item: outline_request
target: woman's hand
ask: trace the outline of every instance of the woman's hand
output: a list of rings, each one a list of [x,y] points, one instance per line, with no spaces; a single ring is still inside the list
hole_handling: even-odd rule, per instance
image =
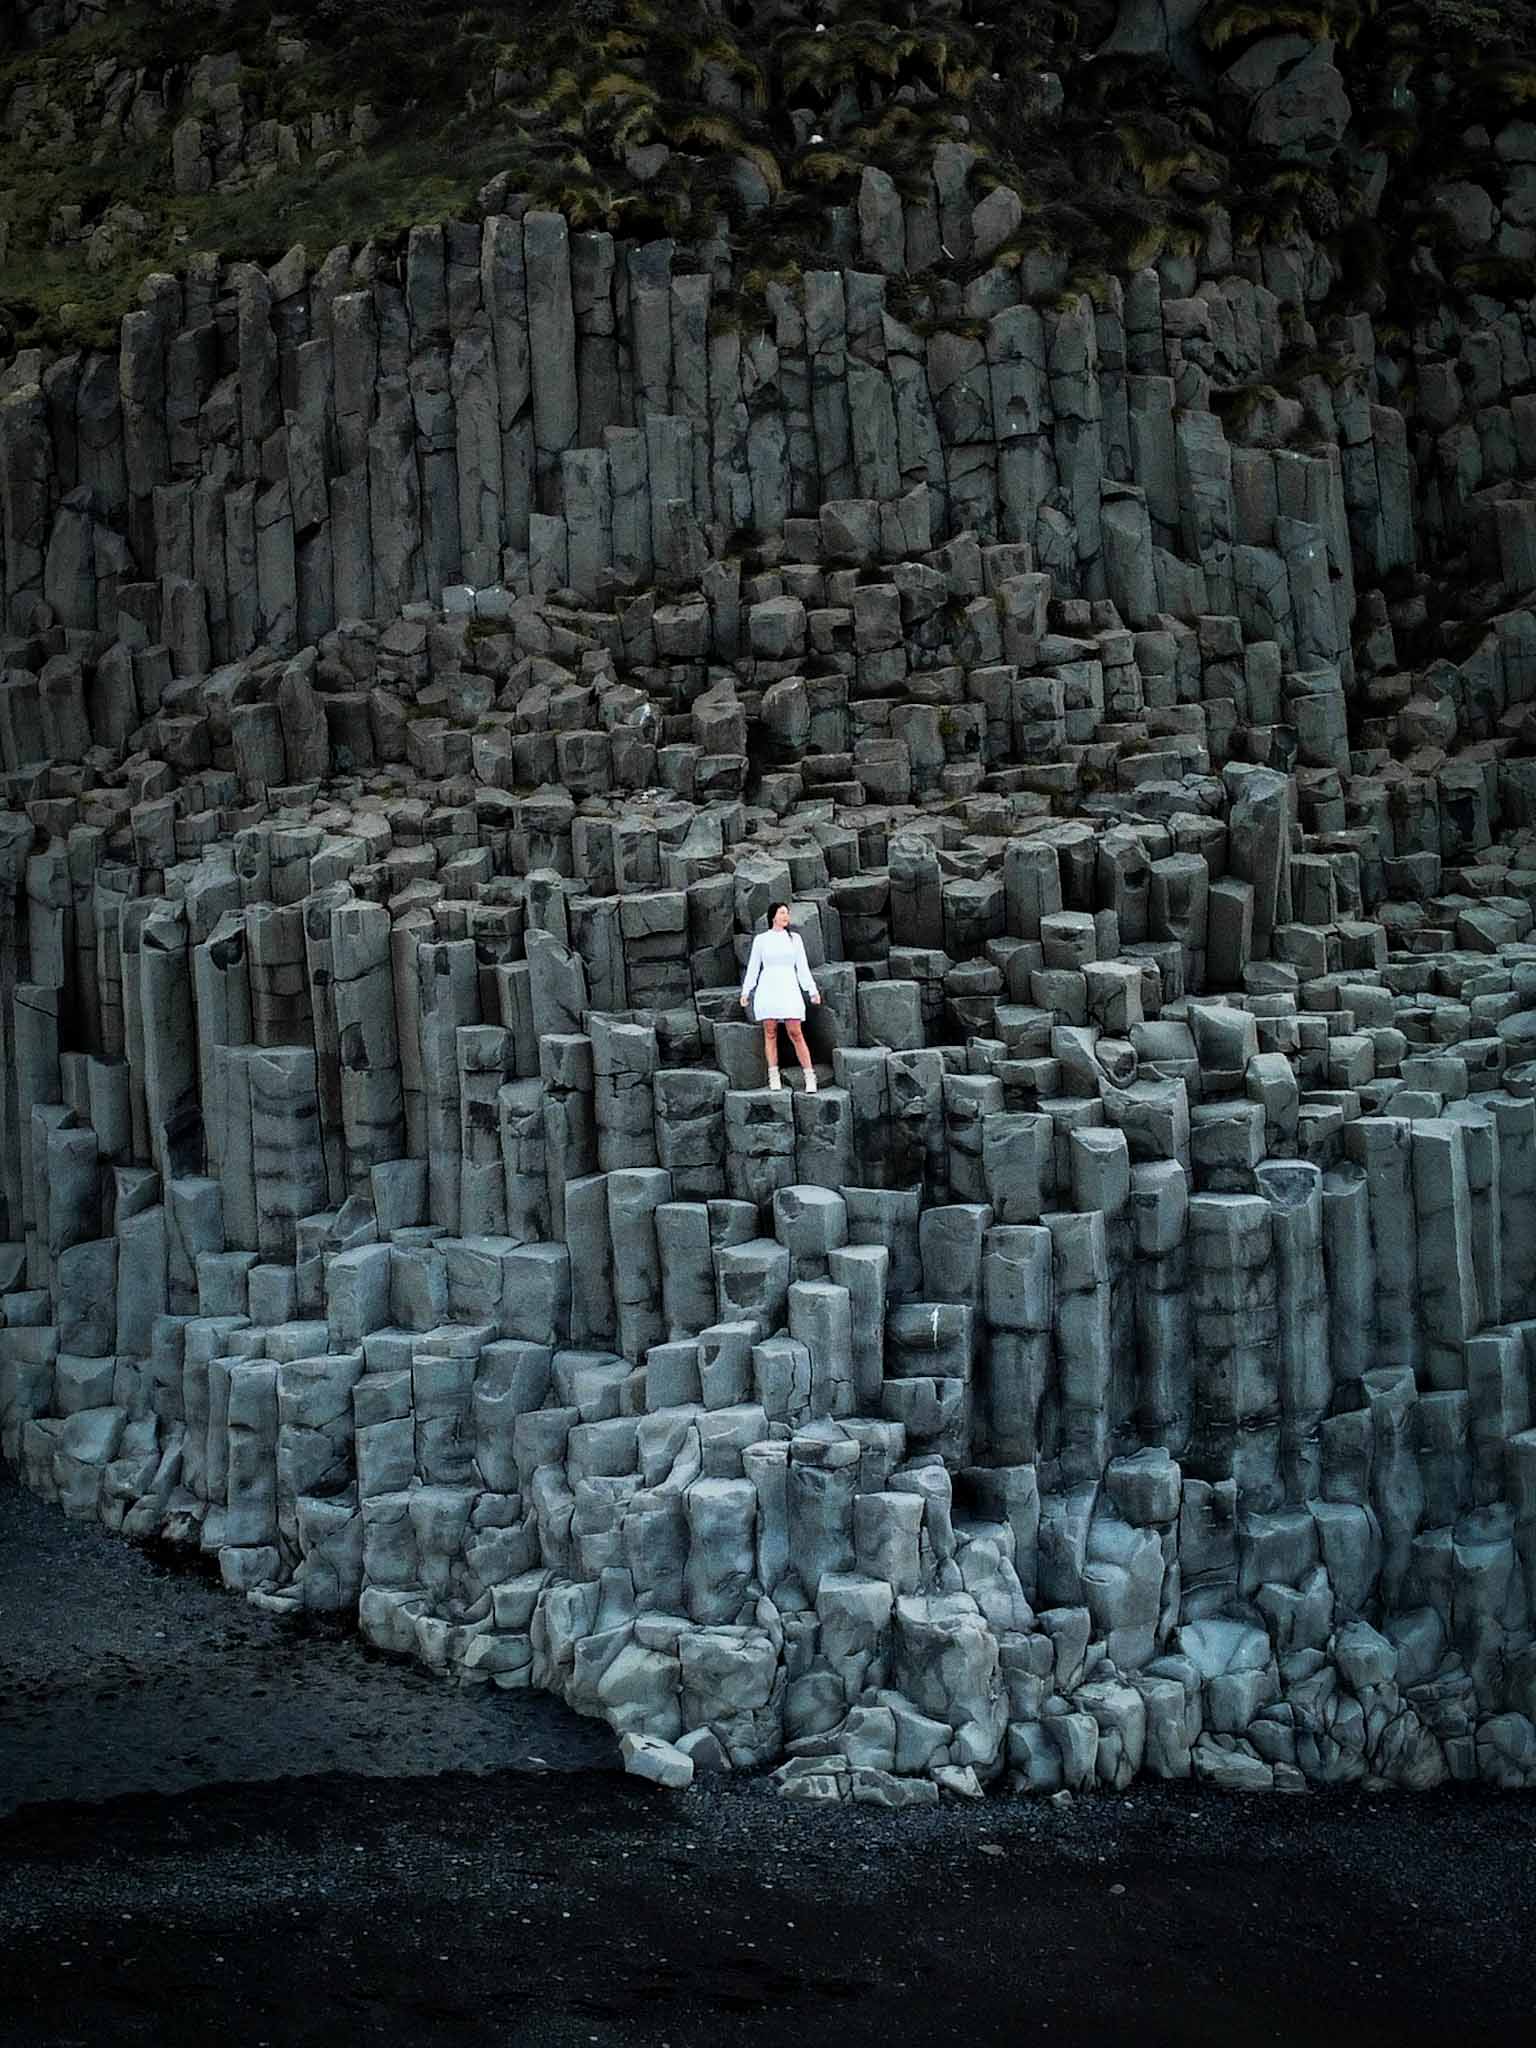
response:
[[[813,1006],[820,1006],[822,999],[818,994],[811,994],[810,999]]]
[[[739,997],[740,1007],[746,1009],[748,1005],[748,998],[745,996]]]

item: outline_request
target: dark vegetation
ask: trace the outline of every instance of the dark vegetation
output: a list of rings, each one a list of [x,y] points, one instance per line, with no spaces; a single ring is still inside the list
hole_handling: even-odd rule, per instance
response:
[[[0,49],[0,346],[107,345],[144,276],[204,249],[269,263],[300,242],[315,259],[337,243],[391,242],[412,224],[506,206],[515,195],[565,211],[575,226],[678,241],[682,262],[725,240],[749,282],[737,318],[760,314],[762,286],[827,257],[830,214],[853,206],[866,165],[886,171],[906,196],[927,190],[936,147],[961,140],[976,152],[971,197],[1006,182],[1025,198],[1025,221],[998,261],[1017,264],[1039,249],[1065,253],[1078,283],[1201,246],[1214,205],[1226,209],[1237,245],[1309,236],[1329,248],[1346,298],[1410,325],[1427,292],[1518,296],[1529,284],[1508,265],[1466,261],[1424,200],[1425,185],[1474,153],[1465,136],[1536,108],[1536,4],[1458,0],[1214,0],[1198,24],[1204,76],[1181,76],[1159,60],[1098,55],[1116,22],[1116,0],[651,0],[491,0],[319,0],[302,11],[210,0],[141,0],[34,48]],[[1247,146],[1216,80],[1250,42],[1279,32],[1335,38],[1355,115],[1348,144],[1327,161],[1286,161]],[[214,53],[231,59],[246,135],[267,121],[294,133],[297,145],[206,192],[173,191],[172,138],[196,63]],[[155,96],[163,117],[102,123],[109,99],[121,92]],[[944,263],[905,294],[914,319],[944,280]],[[121,204],[143,217],[114,238],[89,236]],[[1378,219],[1367,218],[1364,197],[1381,161],[1390,172]],[[329,115],[334,133],[316,148],[308,123]]]

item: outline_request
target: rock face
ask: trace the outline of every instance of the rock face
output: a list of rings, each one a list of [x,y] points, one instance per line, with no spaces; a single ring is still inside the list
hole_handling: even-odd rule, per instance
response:
[[[1100,55],[1165,59],[1187,77],[1201,78],[1207,64],[1195,34],[1208,0],[1121,0],[1114,30],[1102,48]]]
[[[1352,113],[1342,77],[1334,63],[1331,41],[1314,42],[1300,35],[1277,35],[1254,42],[1220,79],[1221,89],[1240,98],[1246,105],[1246,132],[1250,142],[1286,157],[1313,158],[1330,155],[1342,141]]]
[[[823,260],[736,325],[725,248],[700,267],[529,207],[412,233],[403,252],[151,279],[113,357],[14,362],[0,393],[5,629],[0,660],[0,1451],[68,1514],[201,1547],[235,1590],[283,1609],[355,1613],[367,1639],[464,1682],[547,1687],[624,1737],[627,1767],[662,1784],[778,1763],[786,1797],[900,1806],[1007,1781],[1032,1793],[1195,1774],[1221,1785],[1536,1783],[1536,774],[1536,444],[1529,299],[1425,326],[1410,388],[1368,313],[1323,312],[1338,279],[1311,238],[1206,245],[1077,290],[1063,260],[1018,251],[1019,198],[967,191],[963,150],[936,162],[932,210],[871,170]],[[823,996],[807,1027],[819,1085],[770,1090],[736,991],[753,932],[789,900]],[[1324,45],[1251,44],[1234,82],[1269,147],[1326,157],[1344,122]],[[1456,558],[1480,582],[1471,625],[1431,637],[1421,566]],[[917,318],[895,278],[941,230],[958,269]],[[1502,130],[1502,235],[1536,144]]]

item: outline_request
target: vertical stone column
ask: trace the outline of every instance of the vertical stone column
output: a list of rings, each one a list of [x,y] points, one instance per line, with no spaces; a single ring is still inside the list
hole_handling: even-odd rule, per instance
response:
[[[581,956],[553,932],[529,926],[525,941],[530,970],[530,993],[535,1031],[541,1039],[546,1033],[578,1034],[584,1031],[588,1004],[587,977]]]
[[[1052,1383],[1054,1314],[1051,1231],[1039,1225],[1000,1225],[987,1232],[982,1263],[983,1340],[980,1367],[979,1424],[982,1448],[993,1461],[1009,1465],[1033,1463],[1042,1453],[1042,1410]]]
[[[1056,1212],[1041,1218],[1051,1237],[1055,1352],[1058,1380],[1048,1407],[1047,1442],[1056,1458],[1062,1483],[1069,1486],[1097,1482],[1109,1457],[1109,1399],[1112,1365],[1110,1274],[1104,1217],[1100,1214]]]
[[[620,421],[620,377],[615,300],[616,264],[614,238],[604,231],[589,231],[573,236],[570,247],[572,304],[575,327],[579,441],[583,446],[600,447],[604,430]]]
[[[891,890],[890,907],[890,932],[892,945],[942,948],[944,935],[942,889],[937,855],[930,839],[914,833],[902,833],[891,841],[889,852]]]
[[[556,1237],[566,1237],[566,1194],[573,1183],[598,1172],[592,1041],[586,1035],[546,1033],[539,1038],[546,1168],[551,1229]],[[582,1286],[589,1284],[589,1269],[584,1259],[578,1259],[577,1268]]]
[[[594,1012],[589,1021],[592,1053],[598,1160],[599,1170],[609,1172],[622,1168],[657,1165],[656,1119],[652,1083],[657,1067],[656,1032],[648,1026],[622,1022]]]
[[[369,494],[370,435],[376,417],[379,351],[374,300],[367,291],[338,294],[331,307],[337,473],[328,480],[335,610],[339,621],[373,616],[373,572]]]
[[[250,1082],[250,1046],[221,1045],[214,1048],[213,1069],[219,1131],[219,1153],[215,1175],[220,1189],[224,1236],[232,1249],[255,1250],[259,1241]]]
[[[32,1100],[22,1089],[18,1015],[21,939],[17,907],[33,832],[31,821],[18,812],[0,812],[0,1198],[7,1241],[20,1240],[24,1235],[22,1159],[24,1118]]]
[[[278,905],[257,901],[248,905],[246,919],[254,1043],[265,1047],[313,1043],[313,1023],[305,961],[303,912],[297,904]]]
[[[391,963],[391,927],[388,911],[380,905],[349,901],[335,905],[330,914],[332,983],[337,1039],[341,1122],[347,1184],[354,1193],[367,1190],[374,1166],[402,1157],[406,1151],[402,1087]]]
[[[128,500],[127,511],[129,542],[142,573],[156,572],[153,491],[169,479],[169,446],[166,422],[165,331],[159,311],[143,306],[126,314],[121,324],[118,362]],[[242,287],[239,313],[242,363],[242,414],[248,403],[260,423],[245,429],[246,474],[254,474],[259,466],[260,436],[278,423],[256,410],[254,399],[247,401],[245,390],[246,293]]]
[[[708,517],[711,503],[708,382],[709,364],[709,322],[712,285],[708,273],[690,273],[671,278],[671,414],[689,424],[692,460],[685,496],[689,508],[700,521]]]
[[[376,414],[368,433],[367,493],[374,615],[388,617],[426,596],[426,578],[422,534],[423,512],[415,417],[403,366],[385,371],[382,351]],[[376,293],[376,306],[387,304],[388,294]]]
[[[626,253],[627,289],[619,295],[627,315],[627,370],[620,371],[632,402],[631,418],[642,431],[648,415],[667,413],[671,403],[671,331],[670,282],[673,245],[668,241],[631,246]],[[621,350],[621,366],[626,359]]]
[[[1047,366],[1045,332],[1040,314],[1032,305],[1004,307],[987,323],[986,348],[991,391],[991,414],[998,447],[998,485],[1001,538],[1033,545],[1040,511],[1057,484],[1056,454],[1047,427]]]
[[[1497,1121],[1480,1097],[1446,1105],[1446,1117],[1462,1131],[1469,1195],[1471,1240],[1476,1292],[1476,1328],[1500,1321],[1503,1311],[1503,1235],[1500,1210],[1501,1161]]]
[[[27,955],[32,976],[37,983],[65,989],[68,984],[72,945],[73,910],[67,851],[63,842],[55,840],[30,857],[25,868],[27,923]]]
[[[822,500],[811,401],[810,369],[806,350],[806,323],[800,296],[788,286],[774,283],[768,290],[784,430],[784,456],[789,514],[816,518]],[[907,368],[921,376],[921,364],[909,359]],[[912,336],[913,351],[920,352],[921,344]]]
[[[789,1447],[787,1498],[789,1544],[788,1565],[810,1601],[815,1602],[826,1576],[851,1571],[854,1563],[853,1518],[860,1454],[857,1442],[807,1434],[794,1436]]]
[[[725,1075],[708,1069],[681,1068],[658,1070],[653,1077],[656,1148],[655,1162],[670,1172],[676,1196],[685,1200],[700,1200],[724,1195],[724,1100],[727,1084]]]
[[[1188,1256],[1189,1180],[1177,1160],[1159,1160],[1135,1164],[1131,1171],[1131,1212],[1136,1258],[1134,1272],[1136,1337],[1138,1361],[1137,1421],[1142,1440],[1181,1459],[1189,1443],[1193,1425],[1194,1398]]]
[[[0,401],[0,536],[3,540],[6,616],[15,631],[24,631],[29,627],[32,608],[42,598],[45,555],[49,535],[52,456],[46,405],[40,386],[32,382],[7,393]]]
[[[1277,1281],[1279,1399],[1281,1414],[1281,1460],[1285,1499],[1303,1502],[1319,1494],[1321,1479],[1320,1427],[1331,1399],[1332,1383],[1328,1285],[1324,1261],[1322,1174],[1317,1167],[1301,1162],[1264,1162],[1256,1171],[1259,1192],[1269,1204]]]
[[[482,230],[481,263],[481,297],[491,324],[494,347],[498,428],[500,440],[501,540],[504,546],[526,553],[534,481],[533,378],[523,226],[505,215],[487,217]]]
[[[550,1238],[549,1189],[542,1085],[535,1079],[503,1082],[496,1095],[508,1234],[521,1241],[543,1241]]]
[[[230,910],[221,917],[206,941],[193,949],[192,968],[194,1008],[196,1022],[200,1096],[208,1171],[217,1178],[221,1173],[226,1146],[226,1118],[222,1086],[227,1068],[217,1059],[220,1047],[246,1047],[251,1041],[251,999],[244,912]]]
[[[562,214],[535,211],[526,215],[522,224],[531,376],[534,451],[540,506],[553,510],[553,492],[562,454],[576,444],[579,422],[575,316],[572,296],[568,226]]]
[[[508,1228],[506,1167],[503,1160],[500,1093],[510,1071],[511,1035],[498,1025],[464,1025],[455,1033],[460,1122],[460,1181],[457,1231],[465,1237],[503,1235]]]
[[[609,1214],[607,1176],[593,1173],[566,1181],[560,1192],[562,1207],[561,1236],[569,1247],[572,1270],[576,1277],[571,1306],[571,1337],[574,1344],[608,1346],[617,1341],[619,1319],[615,1293],[615,1270]],[[551,1205],[556,1199],[551,1168]],[[546,1159],[554,1155],[546,1137]]]
[[[409,231],[404,290],[411,341],[407,375],[415,429],[415,448],[421,491],[423,569],[427,595],[435,600],[444,587],[461,579],[461,545],[456,448],[456,418],[451,385],[445,230],[424,225]]]
[[[278,1425],[276,1453],[278,1526],[283,1543],[291,1551],[302,1552],[301,1527],[306,1502],[342,1495],[352,1482],[354,1470],[353,1390],[364,1369],[364,1352],[360,1349],[279,1361],[277,1373]]]
[[[460,1226],[461,1121],[457,1034],[461,1027],[479,1023],[479,983],[472,941],[423,942],[417,950],[425,1150],[428,1161],[431,1218],[450,1234],[458,1234]]]
[[[806,1347],[811,1360],[810,1411],[813,1416],[850,1416],[856,1411],[852,1340],[852,1312],[850,1290],[830,1281],[798,1281],[790,1284],[788,1300],[788,1321],[791,1338]]]
[[[822,1089],[814,1096],[798,1092],[794,1097],[795,1146],[795,1177],[797,1181],[841,1191],[856,1178],[852,1108],[848,1095],[840,1089]]]
[[[106,867],[97,875],[95,889],[96,974],[101,1006],[101,1053],[110,1058],[122,1057],[126,1044],[121,973],[121,917],[126,900],[138,893],[141,870],[125,867]],[[11,981],[7,983],[5,967],[0,966],[0,1002],[9,1005],[8,989],[14,983],[14,966],[10,969]],[[4,931],[0,929],[0,957],[4,956]]]
[[[1482,1098],[1494,1118],[1498,1136],[1499,1169],[1497,1186],[1501,1247],[1502,1290],[1499,1317],[1505,1321],[1529,1316],[1536,1301],[1536,1101],[1498,1093]]]
[[[225,1429],[224,1512],[222,1530],[221,1562],[228,1580],[233,1569],[225,1557],[228,1550],[266,1549],[275,1545],[278,1537],[276,1448],[278,1432],[277,1365],[267,1361],[229,1362]],[[254,1561],[253,1582],[276,1575],[276,1551],[269,1560]]]
[[[1328,1299],[1330,1363],[1334,1382],[1357,1381],[1376,1363],[1375,1299],[1376,1289],[1369,1186],[1364,1170],[1348,1162],[1325,1173],[1321,1186],[1325,1272]]]
[[[1469,1341],[1465,1352],[1470,1416],[1473,1499],[1477,1507],[1491,1506],[1505,1500],[1511,1444],[1531,1426],[1532,1402],[1524,1335],[1517,1331],[1487,1331]]]
[[[1244,1425],[1278,1410],[1278,1310],[1270,1206],[1260,1196],[1203,1193],[1190,1199],[1188,1214],[1195,1415],[1188,1460],[1195,1473],[1212,1481],[1231,1477],[1259,1509],[1275,1504],[1280,1496],[1278,1428],[1248,1430],[1254,1441],[1240,1443]]]
[[[882,1245],[841,1245],[828,1252],[828,1275],[831,1281],[848,1292],[851,1311],[851,1357],[856,1413],[870,1413],[879,1407],[883,1370],[884,1332],[891,1256]]]
[[[765,1089],[728,1090],[724,1099],[727,1189],[732,1198],[763,1206],[777,1189],[792,1185],[796,1177],[793,1096],[788,1088],[778,1093]]]
[[[340,1047],[335,995],[334,912],[351,899],[350,884],[336,883],[307,895],[302,902],[305,966],[311,1010],[313,1040],[317,1058],[317,1079],[322,1141],[331,1206],[339,1206],[345,1196],[347,1180],[342,1105]]]
[[[1228,880],[1247,883],[1252,890],[1252,943],[1256,957],[1267,957],[1274,926],[1290,920],[1289,839],[1293,799],[1290,779],[1271,770],[1231,764],[1224,777],[1231,800],[1228,822]]]
[[[286,451],[295,539],[294,567],[297,591],[297,639],[300,647],[312,647],[336,622],[334,570],[329,479],[336,469],[334,438],[333,353],[329,337],[303,341],[293,350],[291,402],[285,411]],[[213,602],[208,606],[211,635]]]
[[[1187,560],[1198,562],[1204,572],[1208,602],[1213,613],[1227,615],[1235,609],[1231,556],[1236,521],[1232,495],[1231,454],[1221,423],[1213,414],[1183,409],[1176,415],[1174,429],[1180,529],[1180,551]]]
[[[1096,329],[1092,301],[1080,294],[1045,316],[1050,402],[1055,421],[1053,435],[1060,486],[1067,499],[1075,532],[1077,568],[1089,595],[1102,595],[1101,530],[1101,481],[1105,472]]]
[[[693,429],[688,419],[669,413],[647,415],[645,427],[652,557],[655,568],[668,577],[678,574],[671,520],[678,507],[691,517],[693,505]]]
[[[670,1177],[657,1167],[621,1170],[607,1176],[607,1204],[616,1303],[619,1350],[632,1362],[639,1363],[650,1346],[664,1341],[666,1335],[655,1211],[671,1199]]]
[[[76,1042],[92,1052],[102,1051],[101,999],[96,970],[95,877],[104,857],[106,834],[98,828],[77,825],[70,831],[66,845],[66,865],[71,906],[70,925],[70,953],[67,975],[74,1003]]]
[[[1366,1374],[1362,1382],[1372,1426],[1370,1464],[1370,1503],[1381,1529],[1382,1555],[1378,1588],[1384,1613],[1400,1607],[1413,1558],[1413,1540],[1424,1516],[1425,1488],[1415,1449],[1417,1390],[1412,1369],[1401,1364],[1376,1368]]]
[[[1410,1228],[1417,1247],[1417,1320],[1423,1336],[1421,1368],[1427,1387],[1451,1390],[1465,1385],[1464,1347],[1480,1322],[1472,1236],[1472,1216],[1463,1127],[1447,1118],[1427,1118],[1413,1122],[1411,1144],[1413,1222]]]
[[[1110,1375],[1107,1418],[1112,1443],[1128,1451],[1139,1445],[1132,1424],[1138,1401],[1135,1319],[1134,1233],[1131,1215],[1131,1164],[1126,1135],[1119,1129],[1091,1129],[1073,1130],[1069,1143],[1073,1207],[1081,1211],[1096,1211],[1104,1217],[1105,1247],[1110,1286]]]
[[[664,1318],[668,1344],[688,1343],[716,1322],[716,1296],[708,1208],[705,1202],[675,1200],[660,1206],[655,1213]],[[656,1399],[653,1387],[648,1388],[647,1405],[653,1409],[664,1404]],[[673,1193],[678,1192],[674,1176]]]
[[[160,901],[150,911],[143,924],[138,957],[144,1087],[151,1156],[163,1179],[201,1165],[202,1151],[194,1000],[188,955],[188,929],[181,907]]]
[[[1003,871],[1008,934],[1027,940],[1038,940],[1042,918],[1060,913],[1063,907],[1060,864],[1055,848],[1046,841],[1010,839],[1004,851]]]
[[[140,968],[142,931],[159,899],[140,897],[125,903],[119,923],[120,957],[120,983],[123,997],[124,1051],[129,1067],[134,1159],[149,1160],[153,1157],[144,1079],[144,1008]]]
[[[450,223],[445,230],[448,326],[451,339],[448,385],[454,420],[460,571],[471,587],[480,588],[499,581],[503,490],[498,376],[492,315],[484,299],[483,255],[485,232],[473,223]]]
[[[430,939],[433,928],[430,912],[417,909],[392,925],[389,938],[395,1029],[407,1155],[420,1160],[427,1157],[426,1113],[421,1044],[422,1011],[419,954],[423,941]]]
[[[254,1050],[248,1055],[251,1095],[252,1144],[258,1217],[258,1247],[264,1259],[283,1261],[296,1257],[298,1221],[324,1208],[327,1192],[320,1124],[314,1049],[290,1047]]]
[[[1003,1088],[995,1076],[987,1075],[946,1075],[941,1088],[946,1146],[946,1177],[951,1200],[963,1202],[985,1202],[988,1194],[984,1157],[987,1119],[1003,1114]]]
[[[252,652],[260,637],[260,616],[257,565],[256,507],[257,485],[248,481],[225,490],[223,502],[224,576],[227,593],[226,646],[232,660]]]
[[[1412,1175],[1412,1125],[1404,1119],[1362,1117],[1344,1125],[1344,1144],[1347,1158],[1364,1171],[1374,1278],[1374,1360],[1407,1366],[1417,1374],[1423,1354],[1423,1337],[1418,1308],[1418,1246],[1415,1232]]]

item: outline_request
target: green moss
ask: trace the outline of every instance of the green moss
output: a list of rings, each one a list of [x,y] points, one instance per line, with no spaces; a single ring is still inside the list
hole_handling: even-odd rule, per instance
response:
[[[680,267],[709,235],[728,237],[742,287],[715,306],[716,324],[754,328],[768,318],[767,290],[825,259],[827,208],[850,203],[867,165],[886,171],[907,203],[931,203],[934,150],[961,139],[976,153],[967,201],[1005,183],[1024,197],[1029,217],[996,262],[1018,268],[1040,252],[1068,252],[1079,284],[1200,248],[1204,231],[1190,191],[1232,208],[1238,242],[1258,245],[1305,231],[1329,248],[1339,279],[1333,306],[1348,307],[1352,292],[1411,321],[1422,297],[1447,288],[1402,260],[1410,239],[1436,250],[1453,289],[1523,298],[1513,267],[1468,266],[1407,203],[1466,148],[1465,133],[1536,103],[1536,0],[1211,0],[1199,27],[1221,70],[1250,39],[1283,31],[1336,37],[1356,118],[1351,140],[1388,153],[1394,164],[1377,224],[1354,219],[1363,188],[1353,147],[1331,164],[1286,164],[1242,141],[1230,106],[1153,60],[1099,56],[1117,0],[986,8],[950,0],[844,0],[817,36],[810,7],[731,0],[499,0],[467,7],[458,0],[259,0],[139,0],[39,52],[0,56],[0,94],[35,71],[78,120],[75,146],[26,153],[0,140],[0,187],[10,230],[10,259],[0,278],[0,312],[12,340],[106,344],[148,270],[179,267],[191,247],[268,263],[298,241],[313,253],[370,237],[387,244],[417,222],[468,216],[485,181],[567,213],[574,226],[677,241]],[[176,97],[159,136],[91,165],[103,90],[93,75],[108,59],[143,70],[149,87],[210,51],[235,57],[248,117],[299,125],[322,111],[343,129],[359,100],[374,107],[380,133],[322,174],[308,163],[240,193],[167,197]],[[75,206],[88,228],[115,199],[135,205],[149,221],[143,242],[92,275],[79,247],[49,248],[48,229],[60,206]],[[926,280],[892,281],[890,303],[923,321],[973,266],[945,256]],[[749,213],[733,172],[743,158],[761,173],[770,204]],[[631,165],[633,150],[657,142],[673,155],[643,186]],[[1049,68],[1065,81],[1065,106],[1044,120],[1038,74]],[[300,62],[278,62],[278,37],[305,43]]]
[[[1450,274],[1450,283],[1461,291],[1481,294],[1511,304],[1527,304],[1536,298],[1536,277],[1529,262],[1498,256],[1488,256],[1460,263]]]
[[[264,264],[272,263],[298,242],[317,252],[345,242],[390,241],[414,225],[463,217],[472,212],[475,192],[506,159],[494,148],[473,149],[446,163],[441,151],[422,139],[340,166],[326,178],[305,167],[239,193],[155,200],[136,193],[136,202],[151,222],[146,239],[99,273],[87,269],[81,251],[21,246],[0,274],[0,316],[20,345],[112,346],[122,314],[136,301],[138,285],[152,272],[180,268],[190,248],[212,249]],[[80,173],[49,182],[46,196],[81,189]],[[100,191],[80,192],[91,212],[100,212]]]
[[[1297,34],[1315,41],[1331,40],[1347,45],[1353,42],[1365,20],[1375,11],[1375,0],[1334,0],[1327,6],[1309,5],[1305,0],[1281,0],[1281,4],[1257,4],[1257,0],[1222,0],[1206,9],[1199,22],[1199,35],[1209,49],[1219,52],[1264,35]]]

